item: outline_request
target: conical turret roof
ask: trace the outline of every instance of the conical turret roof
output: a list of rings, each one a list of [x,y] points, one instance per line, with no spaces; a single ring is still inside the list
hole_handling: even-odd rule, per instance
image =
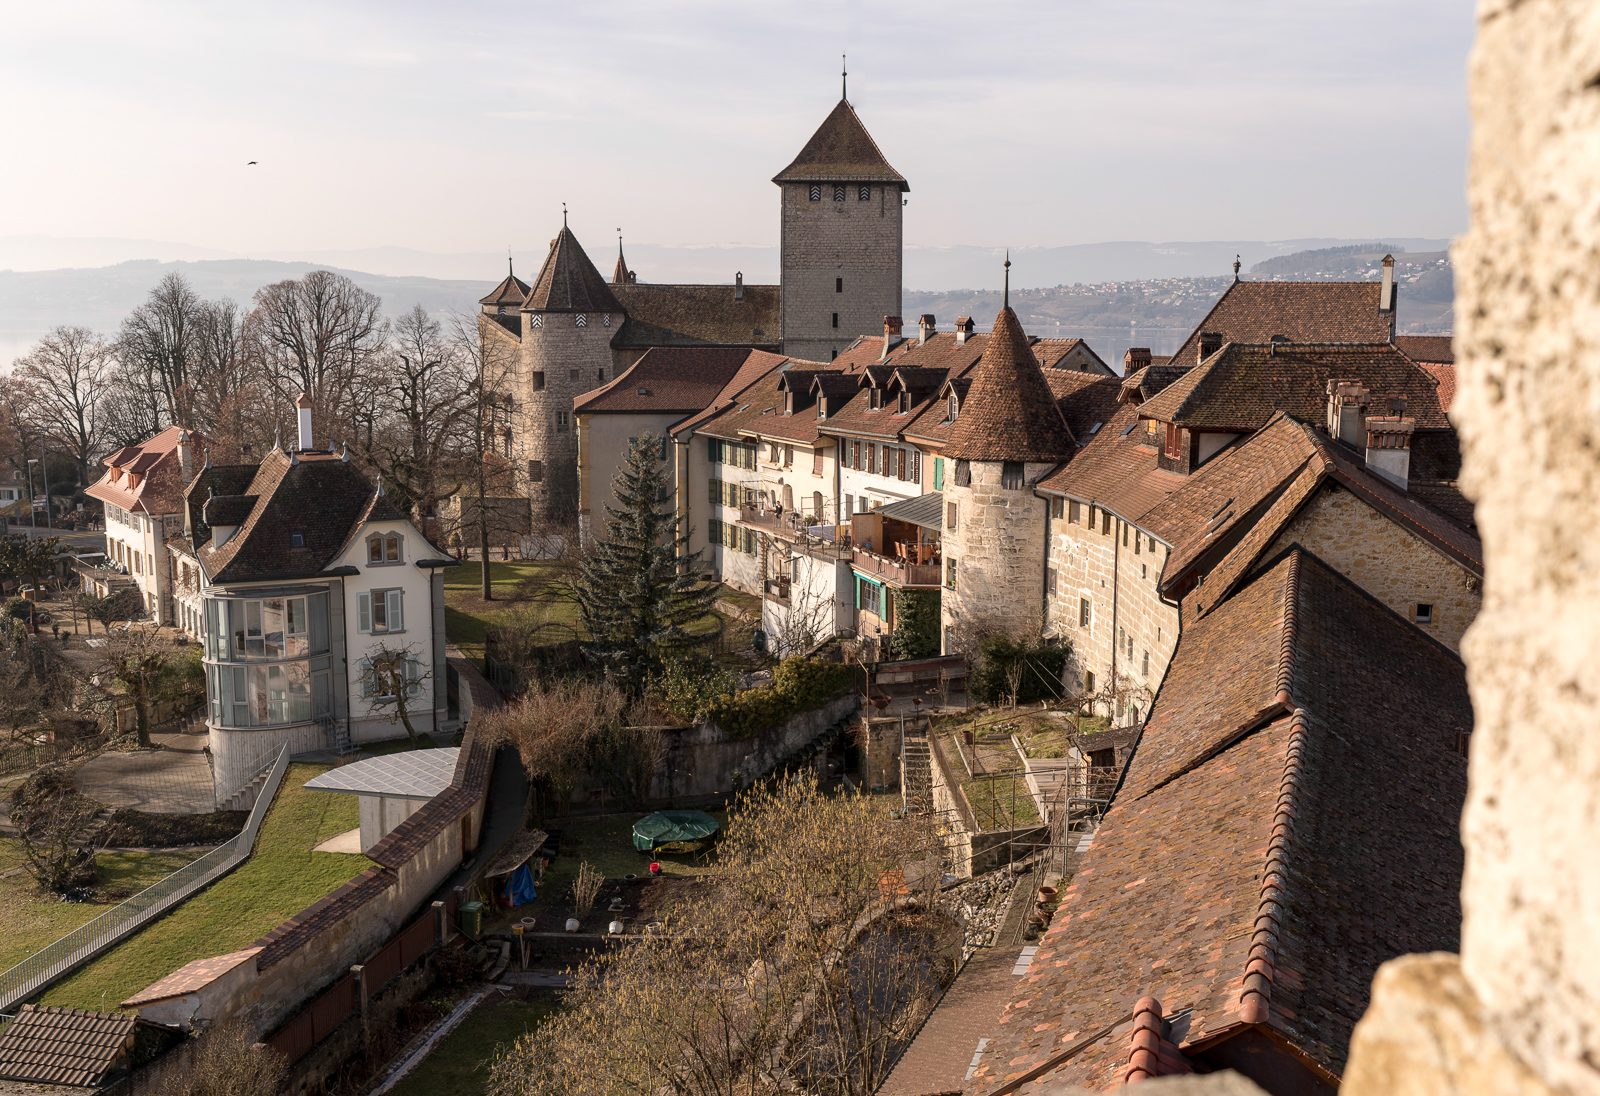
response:
[[[847,100],[842,98],[791,164],[773,178],[772,182],[879,182],[897,184],[900,191],[909,191],[906,179],[891,167]]]
[[[523,306],[524,310],[583,312],[599,311],[626,312],[568,227],[564,225],[560,233],[552,242],[550,251]]]
[[[947,458],[986,461],[1052,462],[1065,459],[1073,452],[1074,440],[1015,313],[1007,306],[997,317],[949,435],[944,454]]]
[[[630,272],[627,266],[623,252],[622,241],[619,235],[619,243],[618,256],[612,278],[612,284],[628,284],[630,280]]]
[[[480,304],[489,306],[504,305],[520,306],[526,298],[529,291],[529,286],[508,272],[508,276],[485,297],[480,300]]]

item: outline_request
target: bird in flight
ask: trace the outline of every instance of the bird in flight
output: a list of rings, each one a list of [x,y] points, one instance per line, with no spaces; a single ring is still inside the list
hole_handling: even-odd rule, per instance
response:
[[[248,162],[247,166],[257,165],[258,161],[251,161],[249,162]]]

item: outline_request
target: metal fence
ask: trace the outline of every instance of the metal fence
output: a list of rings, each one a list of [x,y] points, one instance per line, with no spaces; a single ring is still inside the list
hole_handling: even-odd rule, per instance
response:
[[[0,1010],[10,1009],[92,959],[236,867],[250,856],[259,828],[289,764],[289,749],[286,744],[262,768],[269,774],[245,827],[238,835],[136,895],[42,949],[0,975]]]

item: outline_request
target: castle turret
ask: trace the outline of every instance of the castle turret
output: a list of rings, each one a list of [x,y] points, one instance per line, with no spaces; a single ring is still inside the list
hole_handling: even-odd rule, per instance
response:
[[[570,517],[576,512],[578,450],[573,412],[574,398],[612,379],[611,339],[625,319],[624,309],[569,228],[564,224],[522,305],[520,361],[512,387],[512,435],[501,443],[515,465],[517,489],[529,497],[535,517]]]
[[[905,179],[890,166],[846,98],[841,100],[791,164],[772,179],[781,189],[780,246],[783,353],[802,358],[828,362],[862,333],[875,330],[880,317],[901,312],[902,232],[902,194],[910,189]]]
[[[941,600],[945,651],[967,649],[977,637],[988,632],[1032,630],[1041,620],[1045,560],[1047,503],[1032,490],[1035,483],[1072,454],[1075,443],[1014,312],[1006,306],[997,317],[943,453],[945,464],[943,552],[947,583]]]
[[[515,315],[525,300],[529,291],[529,286],[516,277],[512,268],[512,260],[508,256],[508,276],[489,294],[480,300],[483,313],[495,315]]]

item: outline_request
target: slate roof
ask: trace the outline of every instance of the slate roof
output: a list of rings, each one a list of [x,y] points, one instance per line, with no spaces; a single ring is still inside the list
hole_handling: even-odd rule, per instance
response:
[[[218,978],[256,956],[261,948],[252,947],[224,955],[195,960],[151,984],[121,1003],[121,1008],[132,1008],[160,1001],[181,997],[209,985]]]
[[[896,184],[901,192],[909,191],[907,180],[891,167],[847,100],[841,99],[792,162],[772,179],[773,183],[798,182],[879,182]]]
[[[612,346],[619,349],[662,346],[721,346],[777,349],[780,343],[781,287],[774,285],[744,285],[744,300],[735,300],[734,285],[696,285],[628,283],[609,287],[628,317],[612,340]]]
[[[1365,1009],[1372,975],[1381,962],[1407,952],[1457,949],[1462,853],[1458,835],[1467,764],[1454,750],[1457,734],[1472,727],[1472,713],[1460,660],[1297,545],[1256,576],[1213,615],[1186,628],[1125,779],[973,1078],[972,1090],[984,1093],[1043,1064],[1084,1037],[1106,1032],[1048,1076],[1048,1084],[1117,1085],[1129,1059],[1126,1020],[1135,1000],[1150,994],[1172,1011],[1193,1009],[1180,1045],[1192,1056],[1252,1027],[1268,1029],[1333,1078],[1343,1071],[1352,1027]]]
[[[239,480],[244,469],[251,473],[250,482],[236,494],[255,500],[248,506],[231,500],[223,505],[230,518],[239,517],[239,527],[221,548],[206,540],[195,552],[214,584],[311,577],[326,569],[344,548],[364,517],[374,508],[376,489],[355,466],[330,453],[303,452],[295,459],[275,448],[254,468],[215,469],[198,476],[187,492],[192,510],[198,504],[202,518],[220,500],[207,498],[211,479]],[[290,532],[303,533],[304,547],[290,548]]]
[[[304,783],[305,788],[342,793],[380,795],[408,798],[431,798],[449,787],[458,761],[459,746],[401,752],[376,756],[331,769]]]
[[[528,285],[508,272],[508,276],[489,293],[478,302],[482,305],[491,306],[507,305],[519,308],[527,297],[531,289]]]
[[[88,1087],[100,1084],[129,1048],[139,1018],[129,1013],[110,1013],[24,1003],[13,1020],[0,1034],[0,1079],[49,1084]]]
[[[521,306],[523,310],[569,312],[607,312],[620,313],[625,311],[609,285],[594,266],[570,229],[564,225],[559,234],[551,243],[550,249],[537,277]]]
[[[946,457],[984,461],[1058,461],[1070,456],[1076,445],[1014,312],[1007,306],[998,314],[978,364],[973,371],[972,384],[946,442]]]
[[[738,348],[701,348],[657,347],[648,351],[636,362],[607,385],[575,398],[574,409],[579,414],[618,414],[641,413],[690,414],[710,406],[724,386],[737,375],[754,351]]]
[[[182,427],[174,425],[165,429],[139,445],[123,447],[105,458],[106,470],[99,480],[85,490],[90,496],[127,510],[159,515],[181,512],[184,486],[176,450]],[[203,462],[202,452],[211,444],[202,434],[191,431],[191,455],[196,470]],[[132,488],[128,486],[130,472],[140,474],[142,480]]]
[[[1388,399],[1406,398],[1406,415],[1414,419],[1419,430],[1450,430],[1450,425],[1439,402],[1437,383],[1419,366],[1389,344],[1349,345],[1270,345],[1229,343],[1202,365],[1190,370],[1140,407],[1140,415],[1200,431],[1250,433],[1265,424],[1276,411],[1284,411],[1305,421],[1320,422],[1326,418],[1326,383],[1331,379],[1359,381],[1371,390],[1375,406],[1386,407]]]
[[[1400,335],[1395,337],[1395,344],[1412,359],[1420,363],[1437,363],[1453,365],[1455,361],[1453,349],[1453,335],[1434,336]]]
[[[1218,333],[1224,342],[1265,343],[1277,334],[1294,343],[1388,343],[1392,334],[1393,312],[1381,312],[1378,307],[1381,287],[1377,282],[1285,282],[1244,280],[1232,283],[1169,361],[1184,368],[1196,366],[1201,333]]]

